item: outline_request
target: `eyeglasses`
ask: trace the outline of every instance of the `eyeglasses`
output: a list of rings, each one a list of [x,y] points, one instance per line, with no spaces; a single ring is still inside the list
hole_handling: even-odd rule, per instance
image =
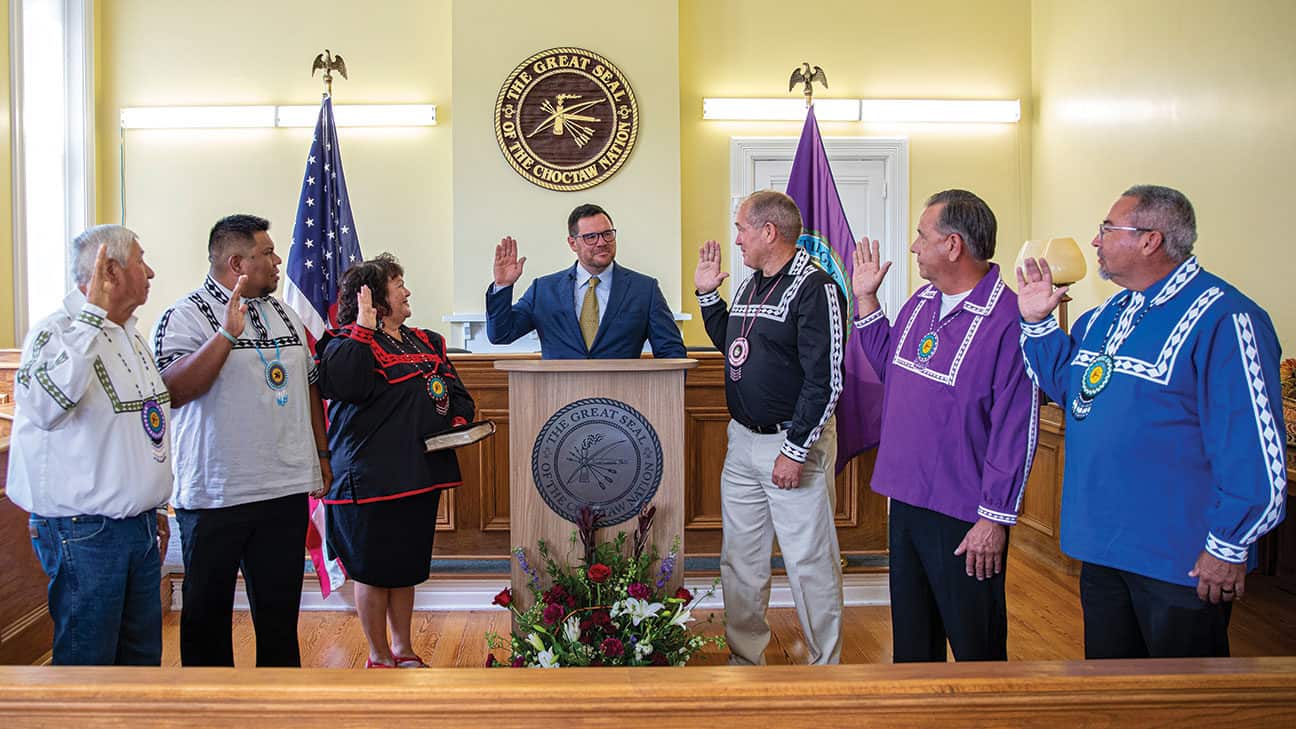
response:
[[[1098,226],[1098,237],[1100,240],[1105,238],[1106,235],[1112,231],[1154,232],[1155,229],[1139,227],[1114,225],[1101,222]]]
[[[594,232],[576,235],[574,237],[580,240],[587,245],[594,245],[599,241],[600,237],[605,241],[610,243],[615,242],[617,232],[615,228],[611,228],[600,232]]]

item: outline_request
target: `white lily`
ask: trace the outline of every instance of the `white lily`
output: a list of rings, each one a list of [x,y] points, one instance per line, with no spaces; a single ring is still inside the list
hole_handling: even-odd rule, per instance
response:
[[[687,609],[682,609],[670,619],[670,625],[683,628],[687,622],[693,621],[694,619],[691,615],[691,611]]]
[[[528,634],[526,640],[538,651],[543,651],[545,648],[544,643],[536,633],[533,632]]]
[[[561,667],[554,653],[553,649],[549,649],[540,651],[537,656],[537,660],[541,668],[550,668]]]
[[[578,616],[572,616],[564,623],[563,628],[564,635],[568,642],[573,643],[578,642],[581,635],[580,622]]]
[[[630,616],[634,625],[638,626],[643,620],[660,612],[665,606],[661,603],[656,602],[650,603],[643,599],[627,598],[622,601],[613,605],[611,614],[614,618],[619,614],[624,614]]]

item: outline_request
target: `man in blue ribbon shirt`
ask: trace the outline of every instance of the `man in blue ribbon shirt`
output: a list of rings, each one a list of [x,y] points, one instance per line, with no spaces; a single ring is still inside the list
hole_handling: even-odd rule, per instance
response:
[[[1193,206],[1180,191],[1145,185],[1128,188],[1112,207],[1093,240],[1102,277],[1123,287],[1100,307],[1080,315],[1068,336],[1051,315],[1067,288],[1054,289],[1047,263],[1028,259],[1018,273],[1023,355],[1029,374],[1066,412],[1066,447],[1061,536],[1062,550],[1082,561],[1081,586],[1086,658],[1228,656],[1227,631],[1232,601],[1242,596],[1255,542],[1284,518],[1286,482],[1279,377],[1279,345],[1269,314],[1231,285],[1203,269],[1191,252],[1197,236]]]

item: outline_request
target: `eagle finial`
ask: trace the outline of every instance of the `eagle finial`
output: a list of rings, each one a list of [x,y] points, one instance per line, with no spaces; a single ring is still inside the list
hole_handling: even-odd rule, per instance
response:
[[[820,66],[812,66],[804,61],[800,66],[794,69],[789,80],[789,93],[793,90],[798,83],[804,83],[803,91],[807,107],[813,105],[813,82],[819,82],[826,89],[828,85],[826,75]]]
[[[316,71],[323,70],[323,77],[326,87],[326,94],[331,96],[332,73],[336,70],[344,79],[348,79],[345,63],[341,55],[332,55],[328,48],[322,53],[317,55],[312,63],[311,75],[314,76]]]

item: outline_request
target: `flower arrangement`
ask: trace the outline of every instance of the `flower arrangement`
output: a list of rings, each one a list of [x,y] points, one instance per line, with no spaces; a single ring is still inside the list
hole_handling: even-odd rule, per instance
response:
[[[494,597],[493,604],[510,609],[516,617],[516,628],[509,641],[492,632],[485,636],[491,650],[511,649],[511,658],[504,662],[491,653],[487,658],[486,667],[504,666],[523,667],[685,665],[693,655],[707,645],[724,646],[724,638],[695,635],[686,624],[695,620],[691,613],[698,602],[714,592],[718,578],[707,593],[696,597],[682,586],[669,596],[664,592],[679,560],[680,539],[675,537],[669,554],[658,562],[655,547],[644,551],[656,507],[651,507],[639,515],[631,549],[626,553],[627,534],[620,532],[612,542],[595,543],[597,514],[587,508],[582,509],[570,543],[575,547],[578,533],[583,547],[582,559],[575,565],[560,564],[542,539],[537,546],[539,558],[553,585],[542,591],[540,577],[521,546],[512,551],[528,581],[534,602],[527,610],[519,610],[511,590],[507,588]]]

